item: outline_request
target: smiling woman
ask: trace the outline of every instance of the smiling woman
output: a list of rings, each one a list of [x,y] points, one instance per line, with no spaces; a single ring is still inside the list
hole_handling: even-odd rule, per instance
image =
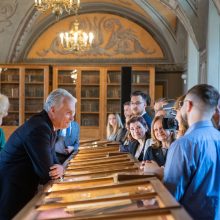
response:
[[[134,140],[135,141],[130,142],[129,145],[129,151],[134,157],[140,161],[143,161],[145,151],[147,144],[147,140],[150,136],[149,133],[149,129],[146,122],[142,116],[134,116],[127,122],[127,126],[129,127],[131,134],[131,135]]]
[[[151,133],[153,144],[147,149],[144,160],[152,160],[156,162],[159,166],[164,166],[166,161],[167,152],[169,147],[174,140],[174,133],[173,133],[170,131],[164,129],[163,126],[163,116],[158,116],[156,117],[155,117],[152,123]]]

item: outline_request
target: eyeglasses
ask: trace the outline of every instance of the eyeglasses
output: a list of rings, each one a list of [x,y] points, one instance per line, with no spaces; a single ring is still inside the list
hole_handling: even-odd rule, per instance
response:
[[[131,102],[131,105],[140,105],[145,102],[141,102],[137,101],[138,102]]]

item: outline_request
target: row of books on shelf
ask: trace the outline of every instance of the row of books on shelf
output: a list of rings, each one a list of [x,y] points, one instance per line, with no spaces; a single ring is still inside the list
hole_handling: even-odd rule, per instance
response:
[[[99,98],[99,87],[94,87],[88,88],[82,87],[81,96],[84,97],[89,97],[87,98],[91,97],[92,99],[92,97],[97,98]]]
[[[35,86],[31,85],[33,86],[27,86],[25,89],[25,96],[28,97],[43,97],[44,95],[43,86]],[[8,86],[4,85],[5,86],[1,86],[1,93],[5,94],[6,95],[10,98],[10,97],[13,98],[18,98],[19,96],[19,86],[7,85]]]
[[[37,85],[39,86],[35,86],[31,85],[32,86],[27,86],[25,89],[25,96],[30,97],[43,97],[44,95],[43,85],[41,86]]]
[[[40,74],[28,74],[30,75],[25,75],[25,82],[30,83],[35,83],[35,82],[39,83],[43,83],[44,81],[44,75]]]

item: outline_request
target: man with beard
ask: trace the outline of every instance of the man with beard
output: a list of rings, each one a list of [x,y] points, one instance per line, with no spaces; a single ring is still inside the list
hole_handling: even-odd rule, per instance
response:
[[[180,202],[194,219],[219,219],[220,213],[220,175],[219,171],[220,165],[220,136],[218,130],[214,128],[211,120],[219,100],[219,93],[215,88],[209,85],[203,84],[195,86],[188,91],[185,98],[182,103],[183,104],[180,110],[183,118],[188,123],[189,127],[184,136],[180,138],[171,145],[167,157],[164,173],[164,183],[173,196]]]

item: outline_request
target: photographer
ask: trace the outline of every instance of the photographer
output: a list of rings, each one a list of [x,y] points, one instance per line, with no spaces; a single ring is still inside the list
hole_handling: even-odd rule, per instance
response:
[[[153,160],[154,161],[160,166],[164,166],[164,165],[166,161],[167,152],[169,147],[174,140],[175,133],[173,132],[175,131],[164,129],[167,127],[165,118],[161,116],[156,116],[158,117],[155,117],[152,123],[151,131],[151,135],[153,144],[149,147],[148,148],[145,154],[144,161],[148,160],[149,161]]]

